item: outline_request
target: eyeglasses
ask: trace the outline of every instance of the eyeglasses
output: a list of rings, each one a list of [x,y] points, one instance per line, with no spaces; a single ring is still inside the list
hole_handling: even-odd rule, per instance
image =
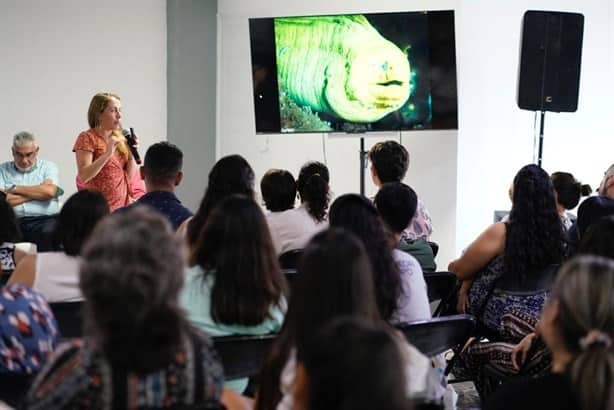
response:
[[[17,158],[25,160],[26,159],[31,159],[35,158],[35,157],[38,152],[38,148],[34,149],[36,150],[26,153],[21,153],[17,151],[14,148],[12,151],[13,156]]]

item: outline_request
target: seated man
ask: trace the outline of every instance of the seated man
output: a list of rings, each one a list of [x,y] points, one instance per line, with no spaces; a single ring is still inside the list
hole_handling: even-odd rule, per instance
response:
[[[379,189],[384,183],[391,182],[401,182],[404,178],[407,172],[409,164],[409,155],[406,149],[401,145],[395,141],[386,141],[375,144],[371,149],[368,154],[371,165],[371,175],[374,183]],[[418,200],[416,215],[403,232],[401,238],[408,242],[421,238],[428,241],[432,231],[432,225],[430,216],[422,201]]]
[[[150,146],[145,155],[144,164],[140,169],[140,173],[141,177],[145,182],[147,193],[140,198],[131,205],[122,209],[128,208],[142,204],[147,205],[156,210],[168,218],[175,231],[188,217],[192,216],[192,212],[184,206],[174,194],[175,187],[179,185],[183,178],[182,166],[183,160],[183,154],[181,150],[174,145],[167,142],[160,142]]]
[[[39,252],[51,250],[51,233],[59,208],[58,198],[64,191],[58,187],[58,167],[52,162],[37,158],[39,149],[34,135],[25,131],[14,135],[12,150],[14,160],[0,164],[0,189],[6,194],[8,203],[12,206],[19,221],[23,241],[35,243]]]
[[[435,272],[436,266],[432,249],[428,242],[423,237],[410,242],[401,238],[402,233],[410,223],[415,214],[417,207],[417,198],[416,194],[412,188],[400,182],[391,182],[383,184],[375,197],[374,202],[383,221],[394,236],[394,246],[410,254],[416,258],[420,264],[424,272]]]

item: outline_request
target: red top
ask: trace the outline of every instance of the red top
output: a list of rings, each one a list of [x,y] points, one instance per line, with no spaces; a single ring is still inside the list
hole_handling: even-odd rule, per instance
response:
[[[132,202],[129,186],[128,177],[125,171],[129,157],[123,155],[120,151],[116,150],[114,154],[105,164],[97,175],[84,184],[85,188],[99,190],[105,197],[109,205],[111,212]],[[79,150],[92,152],[94,161],[104,154],[107,150],[104,138],[96,133],[94,129],[90,129],[79,134],[73,148],[73,153]]]

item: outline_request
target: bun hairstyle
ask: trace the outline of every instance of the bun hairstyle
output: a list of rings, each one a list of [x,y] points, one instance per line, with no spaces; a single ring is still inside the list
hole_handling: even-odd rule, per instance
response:
[[[565,264],[559,273],[553,288],[551,297],[559,303],[559,316],[558,321],[563,343],[573,357],[566,370],[572,384],[577,392],[582,410],[606,410],[614,408],[614,351],[612,343],[614,339],[614,261],[606,258],[594,256],[580,256]]]
[[[329,188],[329,172],[327,166],[317,161],[305,163],[300,171],[297,183],[297,188],[301,201],[306,204],[307,209],[309,213],[316,221],[320,222],[325,219],[330,199]]]
[[[588,196],[591,194],[592,190],[589,184],[583,184],[575,179],[575,178],[571,173],[563,172],[556,172],[551,175],[552,184],[557,194],[557,202],[566,209],[569,210],[575,208],[578,204],[581,197]]]

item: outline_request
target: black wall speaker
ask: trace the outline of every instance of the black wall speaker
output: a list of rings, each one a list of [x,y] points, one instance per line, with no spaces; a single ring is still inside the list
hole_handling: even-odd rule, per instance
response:
[[[518,108],[536,111],[572,112],[577,111],[579,87],[584,18],[583,14],[546,11],[527,11],[524,15],[518,90]]]

